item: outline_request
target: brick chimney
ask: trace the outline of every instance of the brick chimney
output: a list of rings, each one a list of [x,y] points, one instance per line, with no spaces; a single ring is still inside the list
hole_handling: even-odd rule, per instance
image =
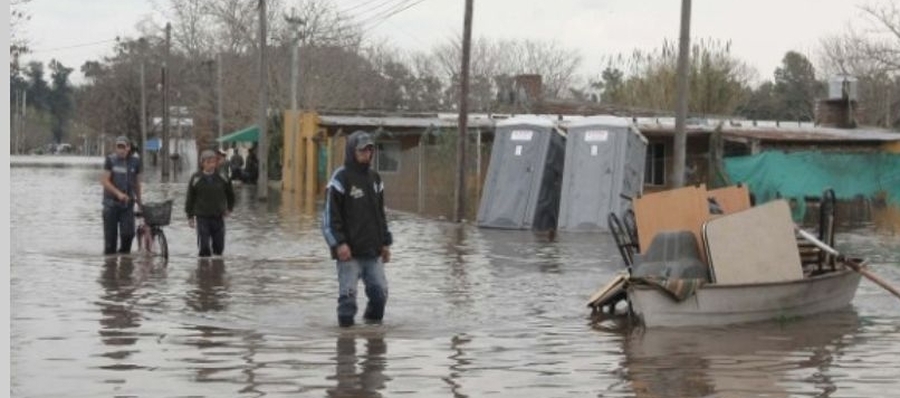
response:
[[[520,104],[533,104],[540,101],[542,96],[542,77],[538,74],[521,74],[516,76],[515,75],[514,87],[516,94],[516,102]]]
[[[850,128],[856,128],[859,108],[857,101],[857,80],[851,76],[839,75],[829,79],[828,86],[828,93],[827,97],[817,102],[815,111],[816,117],[815,116],[816,124],[825,127]]]

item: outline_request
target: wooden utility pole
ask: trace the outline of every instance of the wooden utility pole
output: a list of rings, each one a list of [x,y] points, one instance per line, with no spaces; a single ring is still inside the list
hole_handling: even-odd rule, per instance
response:
[[[466,151],[468,123],[468,109],[469,77],[473,11],[473,0],[466,0],[465,5],[460,82],[460,86],[457,155],[457,175],[455,187],[456,198],[454,210],[454,218],[455,222],[461,222],[465,215],[466,205]]]
[[[259,79],[258,83],[259,87],[259,100],[258,119],[257,123],[259,130],[259,137],[257,149],[257,155],[259,162],[259,174],[257,182],[257,196],[258,200],[267,200],[268,192],[268,149],[267,126],[268,93],[267,86],[267,60],[266,54],[267,50],[266,9],[266,0],[259,0]]]
[[[686,156],[686,119],[688,107],[688,68],[689,60],[691,0],[682,0],[681,21],[679,52],[677,63],[676,96],[677,94],[674,146],[674,165],[672,175],[672,186],[676,188],[684,186],[685,180]]]
[[[162,164],[162,173],[163,181],[167,182],[169,175],[170,158],[169,154],[170,150],[169,141],[169,124],[170,120],[169,113],[169,81],[167,67],[169,59],[171,39],[171,24],[167,22],[165,30],[165,52],[162,69],[163,101],[162,136],[161,146],[159,151]]]

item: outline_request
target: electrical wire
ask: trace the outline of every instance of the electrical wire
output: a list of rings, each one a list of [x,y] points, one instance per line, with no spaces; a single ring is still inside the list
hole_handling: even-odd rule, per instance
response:
[[[38,54],[52,52],[61,51],[78,48],[91,46],[113,42],[117,41],[120,39],[118,38],[93,42],[77,44],[68,46],[60,47],[45,49],[40,49],[32,51],[29,51],[29,54]]]

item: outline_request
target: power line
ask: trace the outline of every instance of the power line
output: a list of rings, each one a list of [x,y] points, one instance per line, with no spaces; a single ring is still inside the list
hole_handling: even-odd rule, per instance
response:
[[[401,0],[396,4],[390,8],[389,8],[362,20],[358,22],[361,26],[370,25],[363,31],[370,30],[377,26],[389,18],[403,11],[424,1],[425,0]]]
[[[117,38],[99,41],[86,43],[77,44],[68,46],[37,50],[28,52],[30,54],[36,54],[67,50],[72,49],[91,46],[113,42],[120,40],[117,36]]]
[[[353,15],[352,11],[359,9],[367,5],[374,3],[380,0],[369,0],[346,9],[342,10],[341,12],[349,15]],[[373,11],[394,0],[381,0],[381,2],[375,6],[369,7],[362,11],[356,14],[359,16],[368,12]]]

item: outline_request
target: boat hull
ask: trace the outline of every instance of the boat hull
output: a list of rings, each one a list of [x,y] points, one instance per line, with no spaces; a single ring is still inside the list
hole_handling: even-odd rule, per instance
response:
[[[750,284],[718,285],[705,285],[692,296],[679,303],[655,288],[643,285],[630,285],[627,290],[632,310],[646,327],[665,327],[721,325],[793,318],[841,309],[849,305],[854,297],[860,281],[860,274],[850,270],[843,270],[822,275],[793,281]]]

